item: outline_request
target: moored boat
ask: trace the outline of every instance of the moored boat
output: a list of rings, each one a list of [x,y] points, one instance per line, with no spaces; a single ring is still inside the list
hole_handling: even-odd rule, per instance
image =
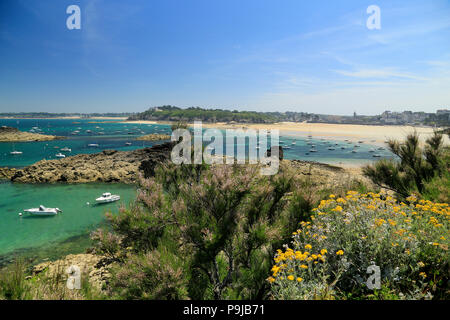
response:
[[[25,209],[24,212],[34,215],[40,215],[45,216],[52,215],[56,215],[60,212],[62,212],[63,211],[58,208],[47,208],[42,205],[41,205],[37,208],[35,208]]]
[[[98,203],[108,203],[120,200],[120,196],[118,195],[112,195],[111,193],[107,192],[105,193],[103,193],[101,197],[97,198],[96,201]]]

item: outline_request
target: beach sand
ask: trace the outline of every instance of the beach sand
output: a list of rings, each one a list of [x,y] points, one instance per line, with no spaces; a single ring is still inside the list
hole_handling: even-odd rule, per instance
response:
[[[217,122],[219,123],[202,123],[203,128],[236,129],[278,129],[282,135],[289,136],[307,137],[309,134],[315,138],[322,138],[340,140],[363,141],[370,144],[383,145],[387,139],[396,139],[400,140],[404,139],[407,134],[416,131],[419,135],[422,142],[433,134],[433,128],[429,127],[395,126],[363,125],[341,124],[309,123],[304,122],[300,123],[288,122],[283,122],[271,124],[230,124]],[[127,123],[150,124],[163,123],[155,121],[124,121]],[[448,145],[450,142],[448,136],[444,136],[444,140]]]

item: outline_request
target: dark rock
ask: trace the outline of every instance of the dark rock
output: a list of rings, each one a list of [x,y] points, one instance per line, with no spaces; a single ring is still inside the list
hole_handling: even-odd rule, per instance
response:
[[[283,160],[283,148],[280,146],[278,146],[279,150],[278,149],[279,155],[279,159],[280,161]],[[272,152],[271,150],[277,147],[273,146],[269,149],[267,149],[266,156],[269,157],[270,157]]]

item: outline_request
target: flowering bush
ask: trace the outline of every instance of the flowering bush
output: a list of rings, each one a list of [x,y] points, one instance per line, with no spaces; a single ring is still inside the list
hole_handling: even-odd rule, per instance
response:
[[[403,298],[407,299],[430,298],[448,298],[448,241],[450,209],[447,203],[436,203],[426,200],[419,200],[414,196],[406,198],[408,203],[398,202],[392,197],[373,193],[361,194],[350,190],[345,198],[336,198],[333,194],[326,200],[322,200],[319,206],[313,210],[314,214],[309,222],[301,221],[301,228],[294,233],[292,243],[276,254],[271,276],[267,279],[272,285],[272,296],[277,299],[325,299],[348,298],[379,298],[384,299]],[[369,289],[367,285],[368,269],[373,264],[380,268],[381,289]]]

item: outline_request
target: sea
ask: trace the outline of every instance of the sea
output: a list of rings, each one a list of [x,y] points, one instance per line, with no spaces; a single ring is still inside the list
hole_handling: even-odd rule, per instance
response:
[[[81,253],[92,245],[89,235],[94,230],[107,224],[105,217],[106,212],[117,214],[120,206],[126,206],[135,200],[136,186],[121,184],[92,183],[80,184],[21,184],[0,180],[0,267],[19,257],[35,263],[50,259],[56,259],[70,253]],[[15,127],[22,131],[32,132],[66,137],[66,139],[40,142],[0,143],[0,167],[21,168],[44,159],[57,159],[56,154],[60,152],[68,156],[79,154],[94,153],[109,149],[124,151],[150,147],[164,141],[137,141],[137,137],[147,134],[171,134],[171,126],[166,124],[137,124],[116,120],[70,119],[0,119],[0,126]],[[382,158],[393,158],[392,154],[387,150],[369,142],[349,141],[316,137],[301,137],[291,133],[280,134],[280,144],[284,150],[284,158],[313,161],[332,164],[367,164]],[[61,208],[62,212],[56,216],[42,217],[19,215],[25,209],[40,206]],[[102,205],[95,205],[95,199],[105,192],[121,195],[121,201]],[[11,155],[10,151],[22,151],[21,155]],[[72,151],[60,151],[66,147]]]

